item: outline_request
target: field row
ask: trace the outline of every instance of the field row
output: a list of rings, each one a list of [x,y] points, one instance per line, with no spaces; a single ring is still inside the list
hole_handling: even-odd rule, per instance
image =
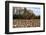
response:
[[[31,20],[23,19],[14,19],[13,22],[13,28],[22,27],[40,27],[40,19],[29,19]]]

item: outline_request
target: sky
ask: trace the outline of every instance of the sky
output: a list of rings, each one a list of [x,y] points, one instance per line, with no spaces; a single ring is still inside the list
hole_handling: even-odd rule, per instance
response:
[[[26,9],[31,10],[32,10],[35,15],[38,16],[40,15],[40,8],[31,7]]]

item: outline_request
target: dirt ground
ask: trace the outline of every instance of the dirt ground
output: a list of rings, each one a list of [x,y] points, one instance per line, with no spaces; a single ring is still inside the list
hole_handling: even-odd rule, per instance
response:
[[[26,27],[40,27],[40,19],[14,19],[13,22],[13,28],[17,28]]]

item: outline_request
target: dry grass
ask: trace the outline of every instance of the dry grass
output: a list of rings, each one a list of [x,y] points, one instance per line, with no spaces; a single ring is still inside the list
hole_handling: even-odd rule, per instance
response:
[[[13,28],[18,28],[21,27],[19,28],[24,27],[40,27],[40,19],[14,19],[13,22]]]

